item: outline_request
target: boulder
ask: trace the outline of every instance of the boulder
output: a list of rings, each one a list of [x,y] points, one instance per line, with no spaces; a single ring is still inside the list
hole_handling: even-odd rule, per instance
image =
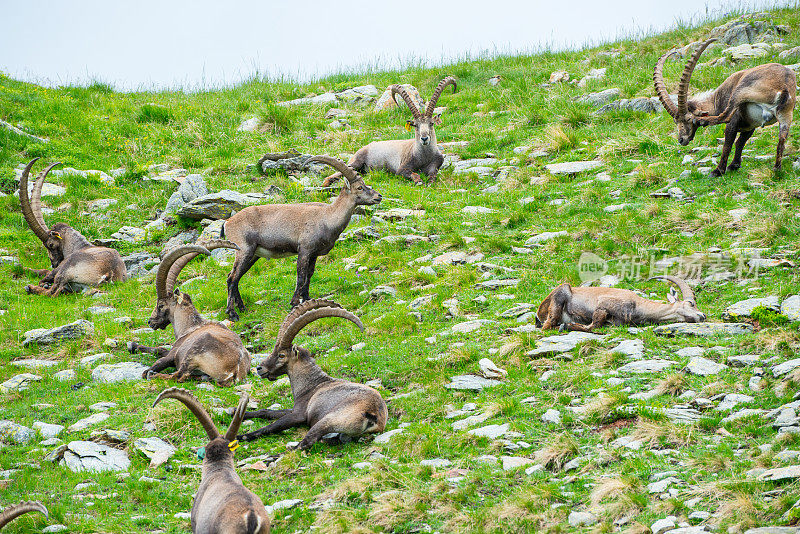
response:
[[[800,295],[793,295],[786,298],[782,303],[779,311],[791,321],[795,322],[800,321]]]
[[[718,374],[729,366],[718,363],[703,357],[692,357],[686,367],[686,371],[691,374],[702,376],[709,376]]]
[[[35,435],[35,431],[28,427],[21,425],[9,420],[0,420],[0,442],[20,444],[27,444]]]
[[[23,346],[28,346],[32,344],[47,345],[58,343],[62,341],[77,339],[93,334],[94,330],[94,324],[84,319],[81,319],[72,323],[65,325],[49,329],[35,329],[24,332],[25,338],[23,342]]]
[[[764,307],[775,312],[780,312],[781,308],[778,296],[770,296],[761,298],[752,298],[739,301],[727,307],[722,314],[723,320],[736,320],[739,318],[750,317],[754,309],[758,307]]]
[[[398,104],[402,106],[406,105],[403,99],[399,95],[397,96],[398,102],[396,102],[392,99],[391,92],[391,86],[388,86],[375,103],[374,110],[375,112],[388,110],[398,106]],[[402,84],[402,86],[417,105],[422,111],[424,108],[425,102],[417,89],[413,85],[407,84]]]
[[[729,57],[732,62],[736,62],[750,59],[767,57],[770,53],[772,49],[771,45],[764,43],[756,43],[755,45],[747,44],[743,44],[723,50],[723,55]]]
[[[670,367],[675,365],[675,362],[661,359],[651,359],[647,360],[637,360],[624,365],[618,369],[619,372],[636,374],[651,373],[658,373]]]
[[[110,383],[125,381],[131,381],[140,380],[143,372],[147,370],[149,367],[136,362],[122,362],[113,364],[102,364],[97,366],[92,372],[92,379],[99,382]]]
[[[130,465],[130,461],[125,451],[89,441],[73,441],[59,449],[53,458],[74,472],[82,472],[127,471]]]
[[[603,106],[620,97],[621,93],[620,89],[616,88],[610,88],[605,90],[584,95],[577,98],[576,101],[594,106]]]
[[[123,226],[116,232],[111,235],[111,238],[132,243],[136,243],[144,241],[146,239],[147,231],[141,228],[130,226]]]
[[[326,165],[319,163],[309,163],[308,160],[314,155],[310,154],[302,154],[293,150],[280,153],[268,153],[264,155],[258,160],[257,164],[260,170],[264,174],[268,174],[275,171],[282,171],[288,173],[293,173],[310,172],[316,175],[320,175],[326,172]]]
[[[590,341],[601,341],[608,336],[584,332],[572,331],[566,334],[549,336],[542,338],[537,341],[537,347],[526,354],[529,356],[538,356],[550,354],[558,354],[568,352],[574,349],[578,344]]]
[[[199,174],[189,174],[180,185],[177,191],[171,195],[166,205],[165,212],[170,213],[176,213],[187,203],[197,198],[208,194],[209,192],[203,176]]]
[[[216,193],[213,193],[198,197],[185,204],[177,211],[177,215],[188,218],[197,220],[208,219],[227,219],[234,213],[250,205],[258,203],[261,198],[251,195],[247,195],[231,190],[223,190]]]
[[[630,99],[621,99],[610,102],[606,104],[596,111],[597,114],[604,114],[616,110],[630,111],[650,113],[659,113],[664,109],[657,97],[638,97]]]

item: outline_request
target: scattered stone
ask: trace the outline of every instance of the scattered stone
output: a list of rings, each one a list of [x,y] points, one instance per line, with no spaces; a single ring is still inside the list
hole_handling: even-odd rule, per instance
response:
[[[506,456],[501,456],[502,468],[505,471],[509,471],[537,463],[534,459],[524,457]]]
[[[143,372],[150,368],[137,362],[121,362],[113,364],[102,364],[97,366],[92,372],[92,379],[99,382],[110,383],[124,381],[130,381],[141,380]]]
[[[724,311],[722,317],[725,320],[735,320],[746,317],[750,317],[754,309],[758,307],[764,307],[775,312],[780,312],[781,308],[778,296],[768,296],[770,297],[748,299],[737,302],[727,307]]]
[[[761,409],[755,409],[745,408],[733,413],[726,417],[721,420],[722,424],[727,423],[740,419],[753,416],[761,416],[765,411]]]
[[[519,285],[519,279],[503,279],[501,280],[489,280],[482,282],[478,283],[475,287],[488,289],[495,290],[504,287],[513,287]]]
[[[561,230],[563,231],[548,232],[544,232],[533,236],[526,240],[525,246],[530,246],[540,244],[545,242],[556,238],[562,236],[567,236],[569,232]]]
[[[44,438],[56,438],[62,433],[65,428],[64,426],[56,424],[51,424],[39,421],[35,421],[32,425],[34,429],[38,431],[40,435]]]
[[[500,379],[504,378],[508,375],[507,371],[501,368],[497,367],[495,363],[491,360],[487,358],[482,358],[479,362],[480,371],[483,377],[489,379]]]
[[[717,407],[717,410],[722,411],[729,411],[741,403],[748,403],[753,401],[754,397],[747,395],[735,393],[726,394],[722,401]]]
[[[492,324],[496,324],[496,321],[485,319],[476,319],[469,321],[463,322],[455,325],[450,329],[452,333],[469,333],[484,327]]]
[[[759,481],[773,481],[775,482],[800,478],[800,465],[793,465],[791,466],[769,469],[757,477]]]
[[[459,375],[451,377],[450,384],[445,384],[444,388],[459,390],[470,390],[479,391],[483,389],[503,384],[501,381],[488,379],[477,375]]]
[[[453,465],[451,461],[446,459],[440,458],[434,459],[425,459],[420,461],[420,466],[428,466],[434,469],[438,469],[450,467],[452,465]]]
[[[465,206],[461,211],[463,213],[476,215],[474,214],[487,214],[494,213],[498,210],[482,206]]]
[[[405,428],[398,428],[393,430],[387,431],[375,437],[372,443],[379,444],[384,444],[388,443],[392,436],[400,434],[404,432]]]
[[[67,369],[54,373],[53,377],[61,381],[72,381],[76,379],[77,375],[76,371],[72,369]]]
[[[677,518],[674,516],[667,516],[667,517],[656,521],[651,525],[650,529],[652,534],[663,534],[669,531],[674,529],[677,525]]]
[[[570,78],[569,72],[562,70],[552,72],[549,78],[549,83],[554,84],[552,83],[567,82],[571,79]]]
[[[541,419],[545,422],[550,423],[557,425],[561,425],[562,421],[560,412],[555,409],[549,409],[543,414]]]
[[[800,295],[792,295],[785,299],[781,304],[780,313],[787,317],[791,321],[795,322],[800,321]]]
[[[653,330],[654,334],[668,336],[685,335],[710,336],[723,335],[727,336],[732,335],[739,335],[752,333],[754,329],[752,325],[744,323],[707,323],[675,323],[656,326]]]
[[[36,381],[41,381],[43,377],[29,373],[22,373],[12,377],[1,384],[0,385],[0,392],[7,393],[14,391],[18,391],[17,392],[26,390],[31,382]]]
[[[552,174],[557,175],[568,175],[577,174],[583,172],[587,172],[599,168],[604,164],[600,161],[593,160],[589,161],[577,161],[551,164],[545,165],[545,169]]]
[[[99,413],[95,413],[89,416],[78,421],[69,427],[68,428],[68,432],[76,432],[84,430],[91,426],[98,424],[108,419],[110,417],[109,413],[101,412]]]
[[[14,365],[22,367],[29,369],[34,369],[47,368],[57,366],[60,362],[55,360],[33,359],[22,359],[10,362]]]
[[[611,88],[598,92],[590,93],[582,96],[577,99],[577,102],[589,104],[593,106],[602,106],[618,98],[622,94],[619,88]]]
[[[634,361],[622,366],[617,370],[621,372],[637,374],[648,373],[658,373],[676,364],[675,362],[661,359],[651,359],[649,360],[644,360]]]
[[[589,512],[575,511],[571,511],[568,517],[568,522],[570,526],[575,528],[585,526],[591,526],[597,523],[598,521],[597,517],[593,514]]]
[[[370,298],[373,300],[377,300],[383,297],[393,298],[397,296],[397,290],[390,286],[378,286],[371,291],[370,292]]]
[[[629,339],[627,340],[623,340],[618,346],[611,349],[610,352],[616,354],[622,354],[634,359],[639,359],[643,357],[644,353],[644,342],[640,339]]]
[[[176,448],[157,437],[148,437],[144,438],[139,438],[134,441],[133,447],[138,450],[151,460],[150,468],[155,468],[167,462],[176,452]]]
[[[509,428],[508,422],[503,424],[494,424],[488,425],[467,431],[470,434],[479,437],[486,437],[492,439],[496,439],[501,437],[507,433]]]
[[[537,356],[547,354],[555,354],[568,352],[572,350],[579,344],[589,341],[600,341],[606,338],[606,335],[602,335],[576,331],[572,331],[567,334],[561,335],[555,335],[542,338],[537,341],[537,347],[526,354],[529,356]]]
[[[60,454],[55,455],[54,461],[60,460],[60,465],[66,465],[71,471],[76,472],[88,471],[92,472],[115,471],[126,471],[130,466],[130,461],[124,451],[93,442],[87,441],[73,441],[59,449]]]
[[[35,343],[39,345],[48,345],[57,343],[66,340],[78,339],[91,334],[94,332],[94,326],[91,322],[81,319],[72,323],[65,325],[49,329],[35,329],[24,332],[25,338],[23,342],[23,346],[27,346]]]
[[[708,376],[718,374],[729,366],[718,363],[703,357],[693,357],[686,366],[686,371],[691,374],[702,376]]]
[[[214,220],[221,219],[227,219],[235,212],[239,211],[247,206],[259,203],[265,196],[260,193],[243,194],[238,192],[226,189],[218,192],[204,195],[196,198],[185,204],[177,211],[177,215],[195,220],[210,219]]]
[[[772,368],[773,376],[777,378],[786,374],[792,371],[798,367],[800,367],[800,357],[795,359],[789,360],[776,365]]]
[[[630,99],[621,99],[613,101],[603,106],[594,113],[599,115],[618,110],[651,113],[660,113],[664,109],[657,97],[638,97]]]
[[[28,427],[21,425],[9,420],[0,420],[0,442],[13,443],[23,445],[29,442],[35,435],[35,431]]]

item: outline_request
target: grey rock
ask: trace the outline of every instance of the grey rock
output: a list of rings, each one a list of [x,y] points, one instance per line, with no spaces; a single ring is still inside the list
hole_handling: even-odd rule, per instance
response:
[[[508,375],[507,371],[503,369],[498,367],[493,361],[487,358],[483,358],[479,361],[479,365],[480,371],[482,376],[489,379],[500,379],[504,378]]]
[[[43,368],[47,368],[59,365],[60,362],[55,360],[33,359],[12,360],[11,364],[28,369],[32,369],[34,370]]]
[[[606,338],[606,335],[602,335],[576,331],[572,331],[567,334],[549,336],[542,338],[537,341],[537,347],[526,354],[529,356],[537,356],[545,354],[558,354],[568,352],[574,349],[578,344],[593,340],[600,341]]]
[[[652,534],[663,534],[677,527],[677,518],[674,516],[668,516],[658,520],[653,523],[650,528]]]
[[[508,456],[501,456],[502,468],[505,471],[510,471],[537,463],[534,459],[524,457]]]
[[[72,472],[80,472],[127,471],[130,465],[130,461],[125,452],[108,446],[88,441],[73,441],[66,445],[63,451],[60,463],[67,466]]]
[[[136,252],[122,258],[126,266],[129,278],[138,278],[148,274],[148,270],[158,264],[158,259],[146,252]]]
[[[152,461],[151,468],[154,463],[160,465],[164,463],[176,453],[177,449],[168,443],[156,437],[137,438],[133,444],[134,448],[139,451]]]
[[[748,403],[753,401],[754,397],[748,395],[735,393],[726,394],[722,401],[717,407],[717,410],[722,411],[727,411],[731,410],[739,404],[742,403]]]
[[[259,159],[258,164],[260,169],[265,175],[277,171],[282,171],[288,173],[298,173],[309,172],[316,175],[324,173],[326,169],[325,165],[316,162],[310,163],[307,161],[314,156],[311,154],[302,154],[295,151],[290,151],[282,153],[270,153],[266,154]]]
[[[431,467],[435,469],[445,468],[449,467],[453,465],[451,461],[446,459],[440,458],[434,459],[425,459],[420,461],[420,466],[427,466]]]
[[[753,528],[746,530],[744,534],[800,534],[800,527],[786,526],[769,526],[765,527],[759,527]]]
[[[116,232],[111,235],[111,238],[132,243],[136,243],[144,241],[146,239],[147,231],[141,228],[130,226],[123,226]]]
[[[398,106],[398,103],[392,99],[391,90],[391,86],[388,86],[375,103],[374,110],[375,112],[391,109]],[[409,84],[401,84],[413,101],[418,105],[419,109],[424,109],[426,103],[420,94],[417,88]],[[401,108],[405,106],[403,99],[397,96]]]
[[[797,358],[780,363],[777,365],[773,366],[772,371],[775,378],[782,376],[792,371],[798,367],[800,367],[800,358]]]
[[[633,359],[639,359],[643,357],[644,353],[644,344],[642,340],[638,339],[630,339],[626,340],[623,340],[618,346],[611,349],[609,352],[623,354]]]
[[[778,54],[779,59],[786,60],[792,60],[800,58],[800,45],[795,47],[782,51]]]
[[[482,206],[466,206],[460,211],[463,213],[475,215],[478,214],[487,214],[494,213],[498,210]]]
[[[117,204],[119,200],[112,198],[105,199],[99,199],[92,201],[88,203],[88,207],[91,212],[95,212],[104,210],[108,208]]]
[[[604,114],[616,110],[633,111],[637,112],[654,113],[660,112],[664,109],[657,97],[639,97],[637,98],[616,100],[605,105],[596,111],[597,114]]]
[[[703,357],[692,357],[686,367],[686,371],[691,374],[702,376],[708,376],[718,374],[729,366],[718,363]]]
[[[559,411],[555,409],[548,409],[542,416],[541,418],[544,422],[551,423],[559,426],[562,422],[561,415]]]
[[[230,217],[233,212],[239,211],[247,206],[259,203],[259,198],[252,195],[247,195],[230,190],[223,190],[218,192],[200,196],[185,204],[177,211],[177,215],[188,218],[197,220],[206,219],[226,219]]]
[[[791,321],[795,322],[800,321],[800,295],[793,295],[786,298],[781,305],[780,312]]]
[[[43,528],[42,532],[45,534],[50,534],[68,531],[70,527],[60,524],[54,524]]]
[[[473,415],[472,415],[460,420],[454,422],[452,425],[453,430],[465,430],[470,427],[478,424],[482,423],[492,417],[493,413],[488,411]],[[464,410],[459,411],[464,413]],[[464,415],[462,413],[458,415]]]
[[[800,478],[800,465],[793,465],[791,466],[768,469],[756,478],[761,481],[782,481]]]
[[[654,334],[667,336],[686,335],[706,336],[724,335],[726,336],[747,334],[753,332],[753,326],[745,323],[673,323],[669,324],[656,326],[653,330]]]
[[[467,431],[470,434],[479,437],[486,437],[492,439],[496,439],[501,437],[507,433],[509,428],[508,422],[503,424],[496,424],[488,425]]]
[[[195,199],[209,194],[208,188],[202,175],[198,174],[189,174],[183,181],[176,192],[171,195],[166,205],[165,212],[170,213],[176,213],[187,203]]]
[[[740,45],[728,48],[723,50],[723,55],[729,58],[734,63],[745,60],[757,58],[762,58],[768,56],[772,50],[772,46],[766,43],[757,43],[753,45],[745,43]]]
[[[776,312],[780,312],[781,308],[778,296],[767,296],[769,297],[747,299],[735,303],[727,307],[723,313],[722,318],[726,320],[736,320],[737,318],[750,317],[754,309],[761,306]]]
[[[598,92],[590,93],[577,98],[577,102],[589,104],[593,106],[602,106],[618,98],[622,94],[619,88],[611,88]]]
[[[698,410],[690,408],[666,408],[664,411],[665,416],[669,418],[673,422],[683,424],[691,424],[695,423],[701,419],[701,414]]]
[[[0,392],[5,393],[13,391],[23,391],[28,388],[29,384],[34,381],[41,381],[43,377],[30,373],[22,373],[14,376],[0,384]]]
[[[463,322],[455,325],[450,329],[452,333],[469,333],[484,327],[492,324],[496,324],[496,321],[485,319],[476,319],[469,321]]]
[[[575,528],[580,527],[587,526],[591,526],[597,523],[598,521],[597,517],[593,514],[589,512],[579,511],[571,511],[568,517],[568,522],[570,526]]]
[[[748,354],[744,355],[737,355],[731,356],[727,358],[727,362],[733,367],[749,367],[754,366],[759,364],[761,360],[759,355],[755,354]]]
[[[444,388],[459,390],[470,390],[479,391],[485,388],[488,388],[503,384],[501,381],[489,379],[475,375],[458,375],[451,377],[451,383],[445,384]]]
[[[10,443],[14,443],[23,445],[29,442],[35,435],[35,431],[32,429],[9,420],[0,420],[0,442]]]
[[[131,381],[140,380],[143,372],[149,368],[149,367],[136,362],[121,362],[119,363],[98,365],[92,372],[92,380],[105,383],[111,383],[123,381]]]
[[[533,236],[526,240],[525,243],[526,246],[530,246],[543,243],[545,242],[561,236],[567,236],[568,232],[563,230],[562,231],[548,232],[543,232],[539,234]]]
[[[603,166],[603,162],[595,160],[589,161],[577,161],[551,164],[545,165],[545,169],[552,174],[557,175],[567,175],[576,174],[593,170]]]
[[[53,377],[61,381],[71,381],[76,379],[77,375],[76,371],[72,369],[67,369],[58,372],[53,375]]]
[[[34,429],[38,431],[40,435],[44,438],[56,438],[62,433],[65,428],[63,425],[44,423],[46,422],[37,421],[32,424]]]
[[[452,251],[440,255],[432,259],[432,266],[444,265],[472,264],[479,261],[484,257],[482,253],[470,254],[460,251]]]
[[[397,296],[397,290],[390,286],[378,286],[370,291],[370,297],[374,300],[384,297],[393,298]]]
[[[622,366],[617,370],[620,372],[637,374],[648,373],[657,373],[675,365],[675,362],[661,359],[651,359],[647,360],[642,360],[634,361]]]
[[[96,425],[108,419],[110,416],[108,413],[102,412],[100,413],[95,413],[89,416],[78,421],[69,427],[68,426],[68,431],[72,432],[76,432],[87,429],[88,427]]]
[[[81,319],[72,323],[65,325],[49,329],[35,329],[24,332],[25,338],[23,342],[23,346],[28,346],[32,344],[47,345],[58,343],[65,340],[79,339],[85,336],[90,335],[94,332],[94,326],[91,322]]]
[[[756,409],[744,408],[746,409],[741,409],[733,413],[726,417],[721,420],[722,423],[728,423],[740,419],[753,416],[761,416],[765,411],[761,409]]]
[[[384,444],[388,443],[392,436],[400,434],[404,432],[405,428],[399,428],[384,432],[375,437],[372,443],[379,444]]]

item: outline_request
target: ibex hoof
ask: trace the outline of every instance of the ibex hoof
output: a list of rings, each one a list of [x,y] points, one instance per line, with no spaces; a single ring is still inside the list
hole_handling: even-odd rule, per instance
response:
[[[27,294],[31,294],[34,293],[32,285],[26,285],[24,289]]]
[[[138,343],[131,341],[130,340],[127,344],[127,348],[128,350],[131,354],[135,353],[138,347]]]
[[[723,175],[724,171],[719,170],[721,169],[714,169],[710,174],[711,177],[719,177]]]

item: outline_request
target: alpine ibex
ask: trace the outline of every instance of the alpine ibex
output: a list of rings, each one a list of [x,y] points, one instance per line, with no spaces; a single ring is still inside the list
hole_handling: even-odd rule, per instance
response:
[[[684,280],[673,276],[657,276],[650,279],[662,279],[673,283],[680,289],[682,300],[678,300],[674,290],[670,292],[667,303],[650,300],[642,297],[630,290],[615,288],[591,287],[573,287],[567,283],[563,283],[552,291],[539,306],[536,315],[537,324],[544,330],[556,328],[589,332],[607,323],[615,325],[635,325],[676,321],[696,323],[705,321],[707,316],[697,308],[694,292]]]
[[[228,298],[226,311],[231,320],[239,320],[236,310],[244,311],[245,307],[238,288],[239,281],[259,258],[281,258],[297,254],[297,274],[296,287],[291,302],[292,307],[309,298],[309,287],[318,257],[328,254],[350,221],[356,207],[360,205],[374,205],[381,202],[382,196],[364,183],[363,178],[343,162],[328,156],[314,156],[308,161],[325,163],[335,168],[346,177],[345,185],[336,199],[331,203],[271,204],[247,207],[228,219],[223,226],[221,235],[238,245],[235,261],[227,280]]]
[[[238,445],[236,438],[249,397],[246,393],[242,396],[234,413],[233,418],[225,434],[221,435],[207,411],[193,394],[186,390],[178,388],[170,388],[161,392],[153,404],[153,408],[163,400],[171,398],[182,402],[198,420],[206,432],[209,442],[205,447],[205,454],[203,460],[201,482],[195,496],[191,512],[191,526],[193,534],[266,534],[270,532],[270,521],[263,503],[259,497],[245,487],[235,470],[234,459],[234,451]]]
[[[656,64],[653,77],[656,92],[661,102],[673,118],[678,128],[678,142],[685,147],[692,141],[699,127],[726,123],[724,143],[717,168],[712,172],[712,176],[719,177],[728,170],[740,169],[743,148],[748,139],[753,135],[755,128],[779,122],[779,134],[774,169],[780,170],[783,153],[793,116],[793,111],[796,101],[796,77],[794,72],[781,64],[771,63],[732,73],[717,89],[699,94],[689,100],[688,95],[690,79],[702,53],[715,39],[709,39],[698,46],[686,65],[678,86],[677,105],[670,98],[663,77],[663,68],[665,60],[677,51],[671,51],[663,55]],[[726,167],[728,158],[735,141],[736,149],[732,163]]]
[[[27,501],[6,507],[0,514],[0,530],[11,521],[24,514],[31,512],[39,512],[45,515],[45,517],[49,517],[46,507],[41,503],[37,501]]]
[[[372,169],[382,169],[412,180],[418,184],[423,183],[419,173],[423,171],[430,180],[434,180],[444,161],[444,157],[436,142],[435,125],[442,123],[440,117],[433,115],[439,98],[446,87],[452,84],[455,92],[457,87],[455,78],[447,76],[439,83],[425,109],[424,113],[420,111],[415,102],[403,87],[396,84],[391,86],[392,98],[398,93],[405,101],[414,118],[406,122],[407,129],[414,130],[415,136],[414,140],[398,140],[376,141],[360,149],[350,158],[348,165],[360,172],[365,173]],[[340,177],[341,173],[335,173],[324,180],[323,185],[327,186]]]
[[[210,251],[219,248],[239,249],[236,245],[227,241],[215,240],[203,244],[185,245],[172,249],[164,258],[158,268],[156,280],[157,304],[147,324],[154,329],[162,329],[172,324],[176,340],[171,349],[142,346],[135,342],[129,342],[128,347],[131,353],[140,352],[155,354],[159,359],[143,374],[143,378],[176,379],[179,383],[189,379],[195,371],[208,375],[223,388],[245,379],[249,371],[251,359],[239,336],[219,322],[207,320],[199,314],[188,295],[175,288],[176,281],[182,269],[199,254],[210,255]],[[176,373],[162,375],[161,371],[169,367],[176,367]]]
[[[302,425],[308,425],[310,429],[296,448],[307,449],[328,433],[339,433],[354,437],[383,431],[388,417],[388,411],[384,400],[376,390],[368,386],[330,377],[317,364],[307,349],[293,345],[293,340],[304,327],[321,318],[336,317],[347,319],[363,330],[363,325],[359,318],[333,301],[317,299],[302,303],[288,315],[280,327],[273,351],[257,368],[258,375],[273,381],[284,374],[288,375],[294,400],[294,408],[279,410],[264,409],[243,414],[245,419],[266,419],[275,420],[272,424],[240,436],[240,440],[249,441],[265,435]]]
[[[36,236],[40,239],[47,249],[52,268],[51,270],[33,270],[42,277],[38,286],[26,285],[26,292],[42,295],[57,296],[63,292],[77,291],[86,287],[96,287],[106,282],[123,281],[127,278],[127,269],[118,251],[104,247],[93,246],[81,233],[64,223],[57,223],[50,228],[45,224],[41,209],[41,193],[45,178],[51,169],[61,163],[52,163],[36,178],[30,199],[28,191],[28,180],[31,169],[39,158],[35,158],[28,163],[21,176],[19,193],[22,212],[27,223]]]

